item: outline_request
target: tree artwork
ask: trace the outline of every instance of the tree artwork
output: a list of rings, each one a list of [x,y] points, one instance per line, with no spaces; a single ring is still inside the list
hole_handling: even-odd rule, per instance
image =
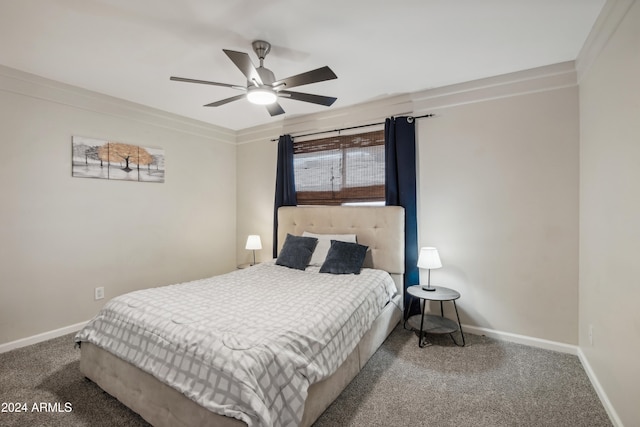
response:
[[[101,159],[99,154],[100,148],[99,146],[91,146],[89,147],[88,147],[85,153],[87,159],[91,159],[96,160],[100,162],[100,167],[104,166],[102,157]]]
[[[71,174],[75,177],[97,178],[114,180],[164,182],[164,150],[159,148],[145,147],[124,143],[74,136],[72,140],[73,165]]]
[[[85,144],[81,143],[79,144],[74,144],[72,148],[73,150],[73,157],[84,158],[85,165],[88,165],[88,156],[89,158],[88,152],[91,147]]]
[[[129,164],[136,164],[137,166],[149,164],[152,160],[151,156],[144,148],[133,145],[114,142],[109,142],[106,144],[101,146],[98,151],[98,157],[102,160],[112,163],[119,163],[124,162],[124,166],[122,169],[127,172],[132,171]]]
[[[151,165],[155,166],[155,170],[159,170],[161,166],[164,167],[163,163],[164,157],[165,156],[159,155],[152,155],[152,161],[153,162],[149,163],[149,169]]]

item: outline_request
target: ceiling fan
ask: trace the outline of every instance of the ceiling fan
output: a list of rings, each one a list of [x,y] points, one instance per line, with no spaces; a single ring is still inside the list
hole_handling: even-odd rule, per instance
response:
[[[264,59],[271,49],[270,43],[260,40],[252,42],[253,49],[260,61],[260,66],[256,69],[247,53],[223,49],[225,53],[244,75],[247,79],[246,87],[238,85],[171,76],[169,80],[192,83],[205,84],[232,88],[244,92],[241,94],[205,105],[205,107],[217,107],[246,97],[251,103],[265,105],[271,116],[283,114],[284,110],[277,101],[278,98],[285,98],[327,106],[333,105],[337,98],[299,92],[287,90],[294,87],[338,78],[334,72],[327,66],[282,79],[276,80],[274,73],[263,65]]]

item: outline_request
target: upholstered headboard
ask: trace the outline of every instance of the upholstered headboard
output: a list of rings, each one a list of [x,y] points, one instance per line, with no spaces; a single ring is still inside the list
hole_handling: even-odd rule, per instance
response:
[[[278,252],[280,251],[287,234],[300,235],[305,231],[321,234],[356,234],[358,243],[369,246],[370,250],[364,266],[384,270],[394,275],[404,275],[404,208],[395,206],[366,207],[344,206],[298,206],[296,207],[281,207],[278,211]]]

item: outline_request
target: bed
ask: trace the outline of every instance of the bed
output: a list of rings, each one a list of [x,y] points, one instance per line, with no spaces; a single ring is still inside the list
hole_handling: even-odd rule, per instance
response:
[[[367,320],[352,320],[358,316],[340,308],[342,296],[334,302],[336,309],[309,315],[325,317],[338,316],[342,328],[324,331],[331,339],[318,345],[319,337],[305,342],[308,326],[318,324],[318,318],[306,319],[290,313],[296,332],[299,325],[308,325],[304,334],[294,333],[294,341],[300,341],[303,351],[291,350],[292,358],[282,362],[271,360],[240,369],[240,373],[231,372],[238,359],[261,360],[265,353],[263,341],[267,335],[274,335],[277,344],[282,334],[261,322],[251,324],[253,319],[260,319],[262,302],[269,307],[270,288],[276,288],[286,280],[280,276],[286,268],[270,262],[217,277],[157,289],[175,303],[163,306],[172,319],[153,321],[167,323],[173,331],[153,342],[129,336],[130,331],[111,333],[113,326],[95,327],[96,319],[105,319],[101,313],[75,337],[81,347],[80,369],[83,374],[155,426],[311,425],[357,374],[402,318],[402,284],[404,260],[404,210],[399,207],[283,207],[278,210],[278,247],[281,252],[288,235],[301,236],[306,232],[318,235],[337,234],[355,234],[358,243],[368,247],[362,272],[358,275],[329,275],[341,280],[371,282],[375,290],[356,297],[376,300],[380,307],[376,314],[364,316]],[[247,286],[245,295],[258,294],[251,304],[229,304],[235,313],[243,312],[231,325],[216,332],[210,340],[191,348],[197,334],[211,336],[211,331],[198,315],[198,305],[206,305],[207,293],[213,285],[219,286],[217,295],[223,295],[234,286]],[[139,291],[109,304],[119,304],[135,318],[154,314],[155,294]],[[313,266],[295,273],[288,292],[303,294],[310,298],[304,304],[316,307],[313,282],[320,275]],[[183,374],[168,373],[178,383],[170,386],[162,374],[166,358],[183,365]],[[228,403],[218,391],[207,388],[212,382],[224,384],[236,400]],[[220,369],[214,378],[193,360],[209,360]],[[180,356],[155,357],[165,352],[164,346],[181,349]],[[261,403],[246,408],[237,406],[238,399],[249,405],[258,400],[257,393],[269,404],[263,408]],[[289,352],[290,344],[281,342],[276,359]],[[211,360],[228,352],[234,359],[220,363]],[[134,324],[132,328],[142,330],[151,337],[157,334],[144,326]],[[115,335],[128,335],[128,343],[117,342]],[[268,286],[254,287],[263,278],[269,278]],[[183,302],[179,296],[185,289],[190,291]],[[276,392],[269,391],[275,382],[281,382]],[[364,300],[350,305],[375,305]],[[184,303],[191,309],[177,311]],[[277,369],[279,377],[269,375]],[[131,318],[119,323],[132,323]],[[386,285],[375,285],[378,280]],[[381,301],[385,292],[387,300]],[[266,384],[264,391],[259,384]]]

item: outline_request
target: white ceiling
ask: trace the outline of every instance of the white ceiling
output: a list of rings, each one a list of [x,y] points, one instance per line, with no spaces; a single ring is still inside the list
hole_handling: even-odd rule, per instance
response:
[[[239,94],[233,89],[169,81],[171,75],[243,85],[246,79],[223,52],[222,48],[247,52],[258,66],[250,43],[258,38],[268,41],[274,46],[264,63],[279,79],[327,65],[338,75],[338,79],[300,87],[293,90],[338,97],[333,109],[387,96],[417,91],[575,59],[606,0],[327,0],[322,1],[300,0],[0,0],[0,64],[66,83],[235,130],[281,120],[284,116],[270,117],[265,109],[242,100],[219,107],[203,108],[204,104]],[[325,107],[285,99],[280,101],[288,117],[322,111]]]

